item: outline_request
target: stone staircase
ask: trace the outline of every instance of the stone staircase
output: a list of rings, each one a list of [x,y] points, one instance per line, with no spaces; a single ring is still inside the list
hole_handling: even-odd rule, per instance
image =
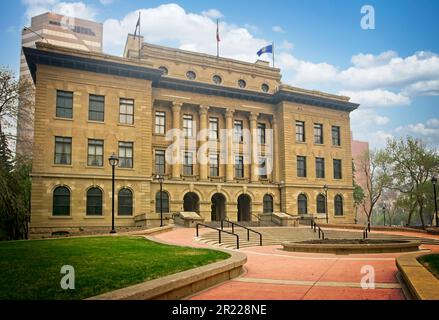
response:
[[[309,227],[301,226],[303,227],[263,227],[251,228],[254,230],[261,233],[263,238],[262,246],[279,245],[283,242],[289,241],[296,242],[318,239],[318,233],[316,233]],[[218,231],[212,231],[200,235],[199,241],[212,245],[219,246],[230,249],[236,249],[236,237],[232,235],[221,233],[222,240],[220,245],[219,243]],[[399,240],[421,241],[422,244],[431,245],[439,245],[439,240],[418,237],[381,234],[378,232],[373,232],[369,234],[369,239],[392,240],[390,239]],[[247,230],[239,227],[235,227],[235,232],[239,237],[239,244],[240,248],[252,247],[260,245],[259,235],[250,231],[250,241],[247,240]],[[349,231],[324,229],[325,238],[334,239],[362,239],[362,233]],[[225,231],[231,232],[232,228],[224,228]]]
[[[262,246],[278,245],[286,241],[302,241],[306,239],[318,239],[318,234],[315,233],[309,228],[272,227],[261,227],[252,229],[262,234]],[[231,249],[236,249],[236,238],[235,236],[223,233],[221,235],[223,243],[219,244],[219,238],[217,230],[200,235],[199,239],[200,241],[211,245],[217,245]],[[239,237],[239,244],[240,248],[252,247],[260,245],[260,239],[259,235],[253,232],[250,232],[250,240],[246,240],[248,236],[246,228],[235,227],[235,232]],[[224,228],[225,231],[231,232],[232,228]]]

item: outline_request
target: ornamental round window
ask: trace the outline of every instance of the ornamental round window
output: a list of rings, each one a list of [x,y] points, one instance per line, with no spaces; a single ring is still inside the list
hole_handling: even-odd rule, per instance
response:
[[[187,79],[191,80],[195,80],[196,79],[196,75],[195,72],[191,71],[188,71],[186,74]]]
[[[222,83],[222,78],[220,76],[216,75],[214,75],[212,79],[214,83],[218,85]]]
[[[263,92],[268,92],[269,90],[269,86],[268,85],[264,83],[265,84],[262,84],[261,88]]]

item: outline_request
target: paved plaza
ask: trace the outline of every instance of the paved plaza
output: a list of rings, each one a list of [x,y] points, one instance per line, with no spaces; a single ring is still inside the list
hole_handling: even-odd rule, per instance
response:
[[[331,299],[354,300],[401,300],[405,299],[402,287],[397,278],[397,268],[395,262],[395,258],[404,253],[382,254],[340,255],[286,252],[281,249],[281,245],[264,245],[263,247],[253,246],[239,250],[247,255],[248,260],[245,266],[245,274],[238,278],[231,280],[190,297],[193,300],[294,300],[312,300]],[[195,237],[195,229],[176,228],[172,231],[151,237],[168,243],[198,247],[217,247],[212,244],[206,243]],[[439,252],[439,237],[413,232],[372,232],[373,238],[393,237],[416,238],[422,237],[423,242],[422,249]],[[375,274],[375,289],[362,289],[360,280],[366,275],[361,272],[364,266],[372,266]],[[350,238],[361,237],[361,231],[326,230],[329,235],[350,236]],[[283,233],[309,235],[303,228],[278,228],[278,235]],[[200,235],[209,238],[211,234],[211,230],[202,229]]]

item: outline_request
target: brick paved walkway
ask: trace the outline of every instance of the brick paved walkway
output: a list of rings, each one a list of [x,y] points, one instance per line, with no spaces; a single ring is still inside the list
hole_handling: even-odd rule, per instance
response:
[[[402,289],[396,277],[397,271],[395,259],[399,254],[340,255],[285,252],[281,250],[281,246],[275,245],[262,247],[253,247],[241,249],[248,257],[248,261],[245,266],[246,272],[242,277],[229,281],[189,298],[195,300],[250,300],[254,299],[263,300],[301,300],[335,299],[352,300],[360,299],[381,300],[392,300],[405,299]],[[199,247],[209,247],[208,245],[195,240],[195,229],[176,228],[175,230],[152,237],[168,243]],[[363,266],[373,266],[375,274],[375,289],[362,289],[360,284],[363,276],[361,270]],[[439,252],[439,245],[424,245],[422,249],[430,249]]]

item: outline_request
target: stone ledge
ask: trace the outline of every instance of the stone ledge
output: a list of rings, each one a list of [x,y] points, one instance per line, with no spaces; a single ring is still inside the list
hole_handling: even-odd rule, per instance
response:
[[[240,252],[217,249],[214,250],[221,251],[231,254],[229,259],[221,261],[204,266],[149,281],[96,296],[86,299],[87,300],[177,300],[189,296],[206,289],[239,276],[243,273],[243,266],[247,261],[246,255]]]
[[[396,259],[396,265],[402,276],[404,282],[409,290],[412,297],[417,300],[439,300],[439,280],[426,268],[417,260],[419,257],[430,254],[430,253],[421,252],[421,253],[402,255]]]
[[[282,243],[283,250],[291,252],[320,253],[345,254],[356,254],[379,253],[388,253],[403,252],[418,251],[421,244],[421,242],[415,241],[407,241],[403,243],[374,244],[309,244],[286,242]]]

